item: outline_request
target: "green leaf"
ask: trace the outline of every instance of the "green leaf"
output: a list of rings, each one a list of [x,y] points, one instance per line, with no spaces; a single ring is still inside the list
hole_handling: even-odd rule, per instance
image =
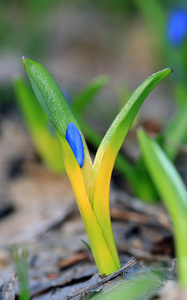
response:
[[[166,271],[161,269],[161,267],[157,270],[152,270],[148,268],[147,269],[143,268],[141,271],[137,271],[133,274],[127,275],[124,280],[117,278],[115,280],[111,281],[104,285],[103,289],[99,292],[93,292],[89,298],[82,297],[81,300],[85,299],[94,300],[111,300],[115,299],[120,300],[147,300],[151,299],[157,292],[160,288],[164,286],[164,282],[168,275]],[[131,269],[130,272],[131,274]]]
[[[65,170],[60,151],[55,135],[50,132],[51,124],[46,114],[37,100],[32,90],[26,83],[22,78],[16,78],[14,81],[14,89],[16,96],[17,101],[19,105],[22,115],[26,124],[36,150],[46,166],[52,172],[56,173],[61,174],[65,173]]]
[[[86,184],[87,191],[89,191],[91,173],[92,169],[92,164],[90,156],[85,140],[78,123],[75,118],[62,92],[53,78],[46,69],[39,64],[29,59],[22,57],[23,64],[26,70],[30,80],[32,86],[38,100],[49,118],[54,125],[58,130],[61,135],[65,136],[67,127],[70,122],[73,122],[76,126],[80,133],[82,138],[85,154],[84,166],[81,168]]]
[[[16,77],[18,78],[15,78],[13,83],[14,85],[14,90],[16,95],[16,99],[19,105],[22,114],[23,114],[26,123],[29,128],[31,127],[35,129],[43,127],[47,128],[46,127],[49,123],[47,115],[43,111],[42,107],[41,106],[38,102],[32,90],[26,83],[24,79],[20,77]]]
[[[157,191],[146,167],[142,157],[141,156],[137,162],[136,162],[134,171],[135,169],[136,180],[137,178],[136,185],[132,188],[134,188],[134,192],[137,197],[142,200],[148,203],[154,203],[159,201],[159,196]]]
[[[21,256],[19,256],[17,246],[13,246],[12,250],[16,271],[18,277],[19,291],[19,300],[28,300],[30,299],[29,286],[28,270],[27,259],[28,253],[27,255],[27,250],[24,248],[22,251]]]
[[[117,154],[134,119],[137,113],[145,99],[152,90],[158,83],[173,71],[170,69],[165,69],[152,75],[142,83],[132,95],[117,116],[107,132],[97,152],[93,167],[91,188],[90,201],[92,205],[102,231],[110,250],[112,254],[116,259],[116,264],[118,258],[113,237],[110,218],[109,199],[110,181],[112,172]]]
[[[92,195],[94,199],[95,183],[96,185],[97,174],[101,168],[106,168],[103,164],[103,160],[105,159],[106,164],[110,164],[110,171],[112,171],[116,156],[121,146],[124,141],[126,135],[136,115],[142,104],[148,95],[158,83],[171,73],[172,71],[171,69],[167,68],[152,75],[143,82],[132,95],[122,109],[113,122],[102,141],[96,155],[93,168],[92,181],[94,183],[92,189],[93,194]]]
[[[179,148],[182,143],[187,139],[187,103],[186,105],[182,105],[177,111],[175,115],[171,121],[169,123],[164,134],[164,143],[163,148],[169,158],[173,161],[176,157],[179,151]]]
[[[156,142],[152,140],[147,136],[143,130],[138,130],[138,137],[143,157],[145,161],[148,170],[150,174],[167,209],[173,224],[175,241],[176,253],[178,259],[179,279],[180,283],[182,287],[187,287],[187,235],[186,231],[187,225],[187,192],[185,187],[177,171],[174,166],[160,147]]]
[[[163,151],[156,142],[152,140],[147,136],[143,130],[138,130],[138,137],[143,157],[147,167],[162,197],[172,219],[176,221],[178,217],[187,216],[187,196],[186,189],[177,171],[174,166],[167,157]]]
[[[106,76],[102,75],[104,76],[99,76],[95,78],[88,84],[86,88],[79,93],[74,99],[72,107],[73,112],[74,111],[76,111],[77,114],[82,114],[88,105],[103,87],[104,87],[108,84],[108,80],[107,76]]]
[[[186,106],[187,100],[187,89],[185,84],[180,82],[175,82],[174,91],[174,96],[177,102],[178,107]]]
[[[81,241],[86,247],[91,253],[92,251],[90,245],[85,241],[82,239],[81,240]]]

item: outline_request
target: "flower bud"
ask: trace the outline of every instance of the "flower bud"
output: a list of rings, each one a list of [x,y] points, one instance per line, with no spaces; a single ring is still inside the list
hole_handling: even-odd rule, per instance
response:
[[[66,139],[68,142],[78,162],[80,167],[83,167],[84,163],[84,151],[82,139],[80,134],[74,123],[70,122],[67,127],[66,134]]]

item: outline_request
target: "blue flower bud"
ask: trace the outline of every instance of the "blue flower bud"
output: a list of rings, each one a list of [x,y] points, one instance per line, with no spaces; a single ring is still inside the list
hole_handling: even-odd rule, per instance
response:
[[[167,24],[167,38],[169,43],[173,46],[177,47],[181,45],[186,37],[187,37],[187,10],[180,8],[176,9],[175,9],[170,13]]]
[[[66,134],[66,139],[68,142],[78,162],[81,168],[84,164],[84,151],[82,139],[80,134],[74,123],[70,122],[67,127]]]

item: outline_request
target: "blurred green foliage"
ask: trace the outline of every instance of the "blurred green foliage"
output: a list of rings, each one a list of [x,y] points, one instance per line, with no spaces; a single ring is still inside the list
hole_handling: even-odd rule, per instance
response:
[[[59,0],[52,0],[54,1],[46,0],[14,0],[6,0],[8,1],[0,0],[0,37],[1,49],[8,49],[12,51],[16,50],[16,51],[20,50],[25,51],[29,54],[34,53],[38,55],[42,53],[44,54],[46,49],[45,45],[46,45],[45,33],[46,29],[44,25],[45,19],[50,11],[50,10],[54,8],[55,4],[59,2]]]
[[[178,261],[178,270],[179,282],[182,288],[187,288],[187,235],[186,231],[187,225],[187,191],[185,186],[181,178],[176,169],[172,163],[167,157],[163,151],[155,141],[150,139],[143,130],[139,130],[138,135],[140,146],[145,163],[148,170],[163,201],[166,207],[172,222],[173,229],[176,254]]]
[[[27,262],[27,258],[28,254],[26,248],[23,248],[20,255],[19,254],[18,248],[17,246],[13,246],[12,250],[13,254],[13,256],[16,272],[18,279],[19,290],[19,294],[18,299],[21,300],[28,300],[30,299],[29,284],[28,265]]]
[[[65,174],[65,169],[61,158],[61,154],[59,148],[58,143],[55,136],[50,122],[46,115],[43,111],[36,98],[31,88],[27,86],[26,82],[21,78],[17,78],[14,82],[14,88],[18,104],[30,135],[36,150],[42,160],[46,166],[52,173],[59,174]]]

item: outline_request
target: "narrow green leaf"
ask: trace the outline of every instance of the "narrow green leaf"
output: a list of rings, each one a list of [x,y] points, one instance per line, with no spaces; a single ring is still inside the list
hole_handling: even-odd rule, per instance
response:
[[[120,300],[148,300],[152,298],[164,284],[165,280],[168,276],[163,270],[159,272],[160,271],[154,271],[147,269],[142,269],[141,271],[137,271],[132,275],[127,275],[124,280],[119,278],[107,283],[100,292],[95,292],[88,298],[91,300],[111,300],[115,299]],[[83,297],[80,299],[83,300],[87,298]]]
[[[176,157],[179,151],[179,148],[182,143],[187,139],[187,104],[179,108],[176,113],[172,120],[169,123],[164,134],[164,143],[163,148],[169,158],[173,161]]]
[[[147,96],[158,83],[173,71],[170,69],[165,69],[152,75],[142,83],[132,95],[117,116],[107,132],[97,152],[93,168],[92,177],[91,190],[90,201],[92,205],[100,226],[109,248],[113,256],[116,260],[117,265],[118,257],[112,231],[110,218],[109,199],[110,181],[112,172],[117,154],[134,119],[136,115],[142,104]]]
[[[16,272],[18,277],[19,291],[19,300],[28,300],[30,299],[29,284],[28,271],[27,256],[27,250],[24,248],[22,251],[21,255],[19,257],[17,246],[13,246],[12,250],[13,254],[13,257],[15,265]]]
[[[36,150],[44,163],[48,169],[52,172],[56,173],[61,174],[65,173],[65,170],[57,140],[54,134],[52,134],[50,128],[52,128],[49,119],[39,103],[36,98],[32,90],[26,83],[22,78],[16,78],[14,81],[14,90],[16,95],[16,99],[18,103],[23,117]]]
[[[135,174],[137,179],[136,186],[132,187],[134,188],[134,191],[137,197],[148,203],[152,203],[160,201],[159,200],[159,196],[157,191],[146,167],[144,161],[142,157],[140,157],[135,166]]]
[[[186,85],[182,82],[175,82],[174,91],[174,96],[176,100],[178,107],[182,107],[183,105],[185,106],[187,102],[187,89]]]
[[[84,166],[81,168],[86,184],[87,192],[89,192],[91,174],[92,168],[92,164],[90,156],[85,140],[78,123],[75,118],[62,92],[53,78],[46,69],[39,64],[29,59],[22,57],[23,64],[26,70],[30,80],[32,86],[38,100],[49,118],[56,128],[57,128],[61,135],[65,136],[67,127],[70,122],[74,123],[79,131],[81,135],[83,143],[85,154]]]
[[[28,127],[31,128],[37,129],[39,126],[39,129],[43,127],[47,128],[46,127],[49,122],[46,113],[44,113],[42,108],[40,104],[38,102],[31,88],[26,83],[24,79],[20,77],[16,77],[18,78],[15,78],[13,83],[14,85],[14,90],[16,95],[16,99],[18,103],[22,113],[25,119],[25,121]]]
[[[107,76],[106,76],[102,75],[104,76],[99,76],[95,78],[88,84],[86,88],[77,95],[74,99],[72,107],[72,110],[79,114],[82,114],[88,105],[103,87],[104,87],[108,84],[108,80]]]
[[[92,187],[92,201],[94,201],[94,195],[95,187],[97,176],[97,174],[101,168],[105,169],[103,162],[104,156],[108,155],[107,156],[107,160],[105,157],[106,164],[110,164],[110,171],[112,171],[115,160],[118,152],[133,121],[136,115],[142,104],[148,95],[158,83],[171,73],[172,69],[167,68],[152,75],[143,82],[136,90],[129,99],[120,112],[117,116],[107,132],[101,143],[96,155],[93,168],[92,177],[93,186]]]
[[[175,220],[180,216],[187,216],[187,198],[186,189],[180,177],[173,164],[169,160],[163,151],[156,142],[152,140],[147,136],[143,130],[138,130],[138,137],[143,157],[147,167],[163,199],[164,200],[171,217]]]
[[[179,279],[182,287],[187,287],[187,235],[186,231],[187,225],[187,192],[185,187],[177,171],[174,166],[163,151],[156,142],[152,140],[147,136],[143,130],[138,130],[138,137],[142,153],[144,159],[149,172],[167,209],[173,224],[175,241],[176,252],[178,260]]]
[[[92,251],[90,245],[85,241],[82,239],[81,240],[81,241],[86,247],[91,253]]]

